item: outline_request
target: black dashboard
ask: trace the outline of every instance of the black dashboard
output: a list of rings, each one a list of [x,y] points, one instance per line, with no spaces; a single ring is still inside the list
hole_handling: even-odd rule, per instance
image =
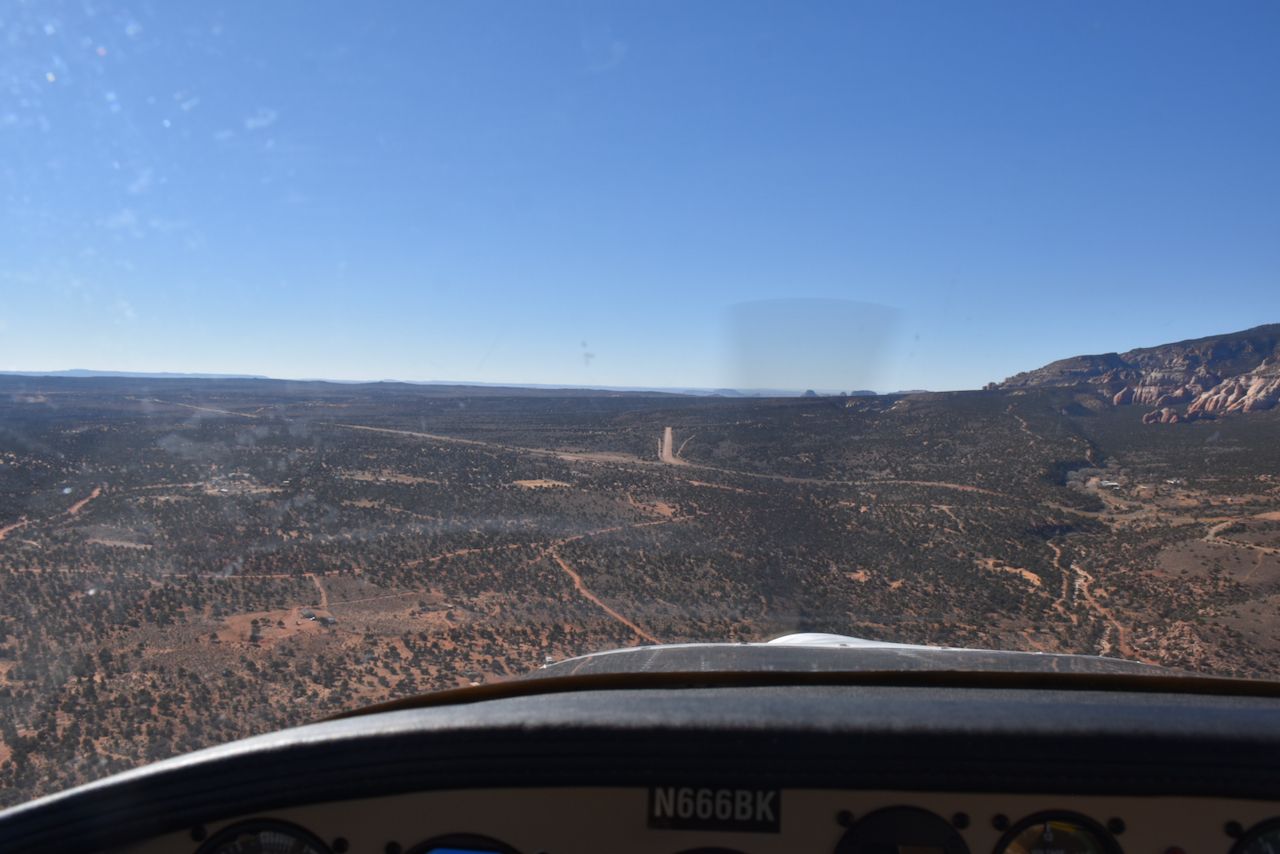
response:
[[[395,704],[354,716],[264,735],[145,767],[0,813],[0,852],[73,851],[335,854],[568,854],[572,852],[833,852],[837,854],[1277,854],[1280,841],[1280,698],[1268,683],[1163,676],[1123,662],[1050,655],[1001,660],[999,669],[956,651],[822,650],[719,647],[640,650],[567,662],[523,680]]]

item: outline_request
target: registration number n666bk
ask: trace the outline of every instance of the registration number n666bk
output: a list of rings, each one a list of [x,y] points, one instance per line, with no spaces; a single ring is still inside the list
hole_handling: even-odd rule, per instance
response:
[[[648,826],[661,829],[700,830],[776,833],[780,831],[781,813],[781,791],[774,789],[751,789],[667,786],[649,788]]]

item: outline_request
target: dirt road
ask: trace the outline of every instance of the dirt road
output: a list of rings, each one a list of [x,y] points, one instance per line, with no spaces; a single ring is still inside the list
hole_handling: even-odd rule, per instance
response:
[[[1077,615],[1068,609],[1068,605],[1074,605],[1074,601],[1072,581],[1073,575],[1068,573],[1062,565],[1062,548],[1051,541],[1045,544],[1053,551],[1054,555],[1052,562],[1053,567],[1057,570],[1062,580],[1062,586],[1060,594],[1051,605],[1054,610],[1068,619],[1074,625],[1078,625],[1079,619]]]
[[[67,509],[66,514],[74,517],[79,511],[90,502],[100,496],[102,492],[102,486],[97,486],[92,490],[88,496],[76,502]]]
[[[31,521],[27,519],[20,519],[19,521],[10,524],[6,526],[0,527],[0,541],[3,541],[12,531],[20,529],[30,524]]]
[[[615,620],[628,628],[643,640],[655,644],[661,643],[658,639],[602,601],[586,587],[580,576],[564,559],[558,552],[554,546],[547,553],[563,572],[568,575],[579,594],[593,603]]]
[[[1019,424],[1020,430],[1034,440],[1036,436],[1030,428],[1026,419],[1014,412],[1014,408],[1011,404],[1006,410]]]
[[[1128,641],[1127,630],[1116,618],[1112,610],[1099,602],[1092,591],[1094,580],[1093,575],[1073,563],[1071,567],[1076,576],[1075,588],[1083,602],[1102,619],[1106,630],[1100,645],[1100,654],[1105,655],[1112,650],[1111,636],[1114,632],[1115,640],[1114,647],[1123,658],[1139,660]]]
[[[1280,548],[1271,547],[1235,541],[1221,536],[1223,532],[1231,528],[1238,523],[1253,518],[1261,518],[1271,522],[1272,513],[1265,513],[1252,516],[1239,517],[1220,522],[1211,526],[1203,539],[1206,543],[1229,546],[1267,555],[1280,555]]]
[[[329,602],[327,592],[317,574],[308,572],[304,575],[310,578],[314,585],[319,595],[319,608],[327,610],[329,607]]]
[[[101,495],[104,488],[103,484],[95,487],[86,497],[75,502],[64,511],[40,521],[49,522],[64,516],[76,516],[87,504]],[[2,541],[12,532],[36,523],[38,520],[23,518],[16,522],[0,527],[0,541]]]
[[[157,399],[153,399],[148,402],[159,404],[182,407],[196,411],[206,412],[252,419],[257,419],[259,416],[255,414],[240,412],[177,402],[170,402]]]

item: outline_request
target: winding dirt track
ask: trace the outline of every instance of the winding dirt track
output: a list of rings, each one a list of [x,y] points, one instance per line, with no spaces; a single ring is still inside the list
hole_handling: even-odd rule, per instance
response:
[[[102,492],[102,486],[96,486],[88,496],[74,503],[65,511],[67,515],[73,516],[80,512],[80,510],[90,502],[100,496]]]
[[[1079,616],[1067,609],[1068,600],[1071,599],[1072,581],[1073,574],[1068,572],[1062,565],[1062,548],[1053,542],[1048,542],[1047,546],[1053,551],[1054,555],[1052,563],[1062,579],[1062,586],[1060,594],[1051,605],[1054,610],[1068,619],[1074,626],[1079,624]]]
[[[1102,640],[1100,653],[1104,655],[1111,651],[1110,635],[1114,631],[1115,639],[1114,646],[1122,657],[1134,660],[1145,660],[1138,657],[1128,641],[1127,630],[1117,619],[1111,609],[1101,604],[1092,592],[1091,587],[1095,580],[1091,574],[1073,563],[1071,568],[1076,575],[1075,586],[1085,604],[1103,620],[1107,630]]]
[[[1028,423],[1025,418],[1019,415],[1014,410],[1014,408],[1011,404],[1006,410],[1019,424],[1020,430],[1034,441],[1037,437],[1030,428]]]
[[[660,644],[659,640],[651,634],[601,600],[586,587],[578,573],[566,562],[553,545],[546,552],[563,572],[568,575],[579,594],[593,603],[615,620],[625,626],[645,641],[655,644]]]
[[[1099,654],[1106,655],[1114,648],[1124,658],[1141,661],[1128,639],[1128,631],[1115,615],[1112,609],[1102,604],[1093,593],[1092,586],[1095,582],[1093,575],[1075,564],[1071,564],[1069,573],[1062,565],[1063,548],[1049,541],[1048,546],[1054,553],[1053,564],[1063,579],[1062,591],[1051,606],[1054,610],[1070,619],[1073,625],[1079,625],[1079,616],[1067,607],[1069,602],[1073,604],[1076,597],[1104,623],[1104,634],[1099,644]]]
[[[679,456],[677,451],[673,450],[673,427],[664,428],[659,444],[659,454],[662,464],[684,466],[735,476],[770,480],[782,482],[834,486],[845,486],[860,487],[884,484],[901,484],[982,494],[1002,498],[1010,498],[1006,494],[974,485],[950,482],[884,478],[861,480],[841,480],[781,475],[730,469],[689,461]],[[681,450],[689,439],[681,444]]]
[[[310,573],[304,575],[309,577],[315,586],[319,596],[319,608],[327,610],[329,607],[329,601],[327,592],[316,573]]]
[[[1274,514],[1265,513],[1236,518],[1220,522],[1211,526],[1203,539],[1206,543],[1229,546],[1267,555],[1280,555],[1280,548],[1269,547],[1256,544],[1243,543],[1222,537],[1221,533],[1238,523],[1253,518],[1266,518]]]
[[[22,518],[15,522],[0,528],[0,541],[4,540],[10,533],[39,521],[49,522],[64,516],[76,516],[88,503],[97,498],[102,494],[105,484],[94,487],[88,496],[75,502],[65,510],[41,520]]]

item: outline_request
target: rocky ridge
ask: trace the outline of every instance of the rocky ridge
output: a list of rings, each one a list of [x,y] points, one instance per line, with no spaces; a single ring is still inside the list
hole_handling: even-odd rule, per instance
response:
[[[1280,403],[1280,324],[1270,324],[1239,332],[1114,353],[1078,356],[1056,361],[1036,370],[1020,373],[988,388],[1017,389],[1044,387],[1080,387],[1092,389],[1116,406],[1133,405],[1151,407],[1142,420],[1146,423],[1171,423],[1272,408]]]

